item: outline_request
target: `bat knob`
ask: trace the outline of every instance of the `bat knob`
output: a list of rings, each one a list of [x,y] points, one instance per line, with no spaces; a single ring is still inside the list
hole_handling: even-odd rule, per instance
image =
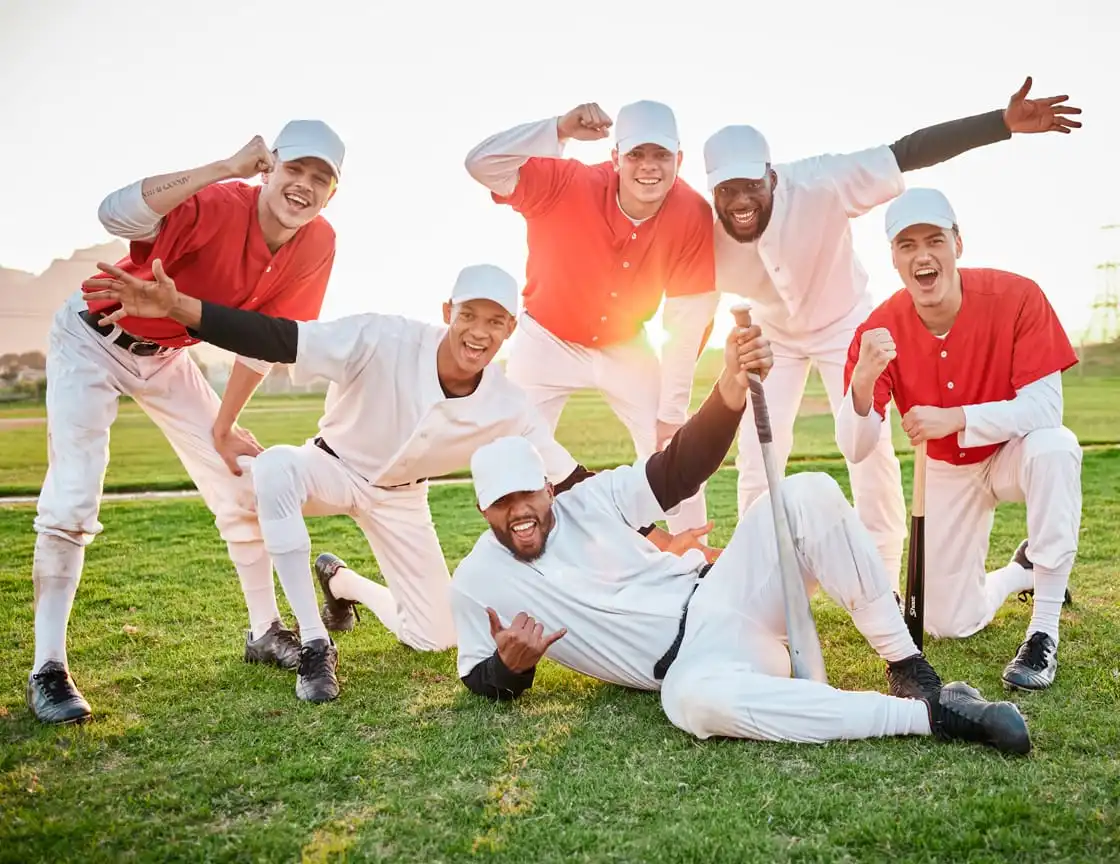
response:
[[[739,302],[731,307],[731,312],[736,322],[737,326],[745,328],[751,326],[751,304],[747,302]]]

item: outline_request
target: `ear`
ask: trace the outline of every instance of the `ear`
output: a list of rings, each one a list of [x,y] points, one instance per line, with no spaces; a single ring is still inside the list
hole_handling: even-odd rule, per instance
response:
[[[772,168],[769,169],[770,186],[771,194],[776,189],[777,181],[777,176],[776,171]]]
[[[511,337],[516,329],[517,325],[517,319],[511,316],[507,324],[505,338],[507,339]]]
[[[955,236],[955,256],[958,260],[962,257],[963,251],[963,240],[959,232],[954,232]]]
[[[683,160],[683,150],[678,150],[676,161],[676,169],[679,173]]]
[[[619,154],[617,148],[612,148],[611,155],[612,164],[614,169],[616,173],[620,171],[619,158]]]
[[[446,325],[450,325],[451,321],[452,305],[450,302],[445,302],[443,305],[443,320]]]
[[[550,480],[546,484],[546,489],[549,496],[550,502],[554,500],[555,496],[555,491],[554,486]]]

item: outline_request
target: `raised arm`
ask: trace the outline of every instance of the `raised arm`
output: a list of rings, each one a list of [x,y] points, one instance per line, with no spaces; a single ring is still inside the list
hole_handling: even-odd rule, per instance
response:
[[[904,172],[932,166],[953,158],[969,150],[1009,139],[1015,133],[1027,134],[1054,131],[1068,134],[1074,128],[1079,128],[1081,123],[1069,117],[1081,113],[1081,109],[1062,104],[1069,98],[1065,95],[1040,99],[1027,99],[1033,80],[1029,76],[1021,88],[1011,97],[1006,107],[920,129],[896,141],[890,146],[900,170]]]
[[[562,158],[564,145],[568,139],[597,140],[606,137],[612,121],[595,103],[588,103],[576,107],[564,115],[519,125],[485,139],[468,153],[465,162],[468,173],[489,190],[499,203],[510,203],[520,210],[539,198],[546,196],[553,172],[543,169],[541,178],[531,178],[527,181],[536,188],[518,188],[523,184],[522,168],[533,159],[556,160]]]
[[[764,380],[773,364],[773,353],[757,324],[747,328],[733,328],[725,344],[724,367],[712,392],[698,411],[675,434],[665,449],[652,455],[646,462],[646,474],[650,487],[663,510],[667,512],[697,492],[702,484],[719,468],[730,449],[746,406],[748,389],[746,371],[757,371]]]
[[[270,170],[274,164],[274,158],[261,136],[256,136],[231,157],[194,168],[145,178],[117,190],[106,197],[99,207],[98,216],[104,228],[112,235],[128,240],[150,240],[157,233],[162,218],[204,188],[214,183],[237,178],[246,179]]]

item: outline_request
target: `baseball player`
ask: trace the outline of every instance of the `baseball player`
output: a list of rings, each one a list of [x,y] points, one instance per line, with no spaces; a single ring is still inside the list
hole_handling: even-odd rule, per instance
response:
[[[123,315],[110,300],[85,301],[77,291],[54,316],[47,357],[47,408],[49,465],[38,502],[33,576],[35,595],[35,657],[25,696],[31,711],[44,723],[79,722],[92,713],[68,672],[66,630],[87,547],[102,529],[98,515],[109,451],[109,435],[120,395],[130,396],[162,430],[209,507],[240,578],[249,613],[244,659],[294,668],[300,643],[280,621],[271,568],[252,505],[252,487],[242,467],[260,448],[251,434],[235,424],[239,414],[270,366],[239,357],[220,401],[184,348],[198,340],[177,321]],[[336,189],[345,152],[342,140],[321,120],[296,120],[284,127],[270,149],[258,135],[230,158],[185,171],[145,178],[110,194],[101,204],[98,217],[109,232],[130,242],[129,255],[114,268],[142,279],[175,277],[185,295],[299,319],[317,317],[334,260],[336,235],[320,213]],[[262,185],[239,182],[259,174]]]
[[[732,332],[725,347],[725,367],[712,393],[663,450],[635,463],[589,477],[562,495],[554,496],[542,458],[525,438],[507,437],[478,449],[471,462],[478,503],[490,527],[456,569],[450,589],[458,641],[458,672],[469,690],[492,699],[513,699],[532,685],[536,666],[546,651],[556,663],[607,682],[660,693],[662,708],[673,724],[700,739],[716,736],[806,742],[928,734],[987,743],[1007,752],[1028,753],[1031,741],[1024,720],[1012,703],[989,704],[963,682],[942,686],[939,677],[912,642],[873,543],[835,481],[823,473],[798,474],[782,482],[807,590],[820,586],[850,613],[855,624],[886,663],[891,694],[846,692],[812,680],[791,678],[775,532],[768,501],[760,499],[742,518],[728,547],[711,566],[697,552],[675,557],[658,551],[632,537],[634,527],[668,515],[715,471],[730,448],[746,405],[746,382],[741,370],[769,371],[774,357],[756,325]]]
[[[1007,687],[1034,691],[1050,687],[1056,674],[1059,616],[1077,549],[1082,497],[1080,475],[1082,453],[1075,434],[1063,425],[1061,373],[1078,362],[1070,341],[1038,284],[1024,277],[995,269],[957,268],[964,246],[955,213],[944,195],[933,189],[910,189],[892,203],[885,215],[893,262],[905,286],[876,308],[854,334],[845,368],[845,394],[837,425],[837,441],[846,458],[856,464],[868,457],[884,423],[887,404],[893,400],[912,444],[927,442],[926,542],[937,554],[927,562],[924,628],[936,637],[966,637],[986,627],[1009,594],[1034,590],[1034,608],[1026,639],[1002,674]],[[1005,501],[1026,502],[1027,537],[1005,568],[984,573],[996,504]]]
[[[872,309],[866,273],[854,253],[849,221],[904,191],[903,173],[937,164],[969,150],[1008,138],[1014,133],[1067,132],[1081,123],[1069,118],[1081,110],[1061,104],[1068,98],[1028,99],[1030,77],[1005,108],[921,129],[892,143],[848,154],[828,154],[772,167],[769,146],[761,133],[749,126],[728,126],[713,135],[705,144],[706,172],[718,221],[714,241],[718,290],[749,298],[774,347],[775,367],[765,387],[777,455],[783,465],[792,447],[794,426],[811,362],[819,368],[834,417],[842,400],[844,365],[852,334]],[[890,422],[884,422],[876,446],[859,465],[848,465],[855,508],[874,539],[888,571],[897,583],[905,531],[905,507],[901,492],[901,471],[891,443]],[[755,434],[740,434],[737,459],[740,514],[767,488],[760,445]]]
[[[523,435],[543,453],[552,483],[571,484],[587,473],[552,436],[551,430],[525,396],[491,360],[517,325],[518,287],[512,276],[491,264],[463,268],[443,309],[445,328],[395,316],[364,313],[329,322],[285,320],[209,304],[178,292],[170,278],[148,283],[117,273],[118,281],[88,295],[120,302],[128,314],[169,316],[208,342],[251,357],[291,364],[297,379],[326,378],[330,383],[318,436],[301,446],[277,445],[253,459],[252,470],[261,534],[299,625],[302,640],[295,693],[304,701],[328,701],[338,697],[337,649],[327,631],[353,628],[355,601],[366,605],[401,642],[419,651],[441,651],[455,643],[447,590],[450,577],[434,527],[427,499],[428,479],[467,467],[474,448],[501,435]],[[389,587],[363,578],[326,553],[315,563],[327,603],[320,616],[311,572],[310,543],[304,516],[350,514],[365,534]]]
[[[486,139],[468,154],[465,165],[473,178],[490,190],[494,201],[511,207],[526,220],[528,249],[524,314],[511,346],[506,370],[555,428],[570,393],[582,389],[598,389],[630,433],[639,458],[661,448],[686,418],[695,366],[719,299],[714,290],[711,207],[677,175],[682,158],[674,113],[664,104],[642,100],[622,107],[616,124],[596,103],[583,104],[560,116],[524,124]],[[562,157],[567,140],[591,141],[606,138],[614,124],[615,144],[610,162],[591,165]],[[706,509],[702,489],[684,505],[668,526],[673,533],[705,525]],[[655,313],[665,297],[663,321],[669,335],[660,364],[642,328]]]

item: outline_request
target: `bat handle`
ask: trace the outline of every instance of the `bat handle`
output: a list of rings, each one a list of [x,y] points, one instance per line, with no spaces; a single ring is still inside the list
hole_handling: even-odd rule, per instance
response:
[[[752,409],[759,441],[762,445],[772,443],[773,437],[772,429],[762,381],[759,375],[753,372],[748,372],[748,385],[751,396]],[[749,303],[739,303],[731,308],[737,327],[745,329],[751,326],[752,322],[750,313],[751,307]]]

